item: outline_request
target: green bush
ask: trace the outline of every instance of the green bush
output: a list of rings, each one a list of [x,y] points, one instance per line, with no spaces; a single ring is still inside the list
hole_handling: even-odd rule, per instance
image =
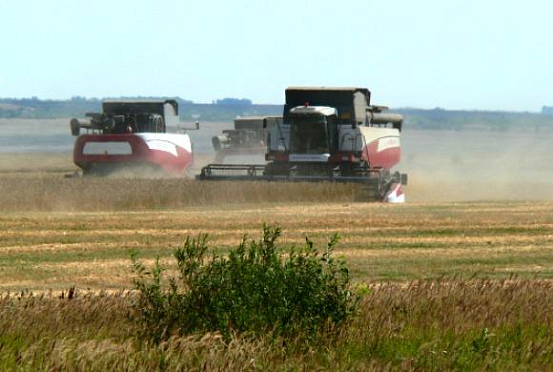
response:
[[[304,246],[300,249],[292,247],[285,256],[275,242],[281,233],[281,229],[264,226],[262,239],[247,241],[246,236],[226,257],[208,253],[207,235],[201,234],[197,239],[187,238],[183,245],[174,252],[178,267],[178,277],[164,278],[164,270],[157,259],[154,269],[149,271],[133,257],[136,276],[134,284],[139,293],[135,316],[141,321],[145,334],[157,341],[167,338],[174,334],[220,331],[227,340],[232,333],[250,332],[256,334],[272,332],[280,336],[313,336],[324,330],[329,330],[343,323],[356,309],[358,300],[351,290],[349,273],[345,263],[332,257],[333,248],[339,240],[336,234],[329,239],[325,252],[321,254],[314,246],[312,241],[306,238]]]

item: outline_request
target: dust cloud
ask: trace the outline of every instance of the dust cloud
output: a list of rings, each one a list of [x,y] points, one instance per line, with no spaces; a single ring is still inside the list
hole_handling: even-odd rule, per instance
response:
[[[489,131],[483,130],[460,131],[440,130],[414,130],[407,127],[402,134],[402,161],[396,169],[408,174],[409,182],[405,189],[407,202],[423,203],[492,200],[553,200],[553,131],[537,132],[533,130]],[[76,172],[77,168],[72,162],[72,146],[75,138],[70,135],[68,120],[46,120],[0,119],[0,178],[0,210],[8,204],[12,210],[20,202],[38,200],[41,192],[52,189],[51,198],[56,195],[68,205],[77,209],[100,190],[96,200],[101,200],[107,189],[119,190],[119,186],[133,186],[116,184],[115,180],[103,185],[102,179],[96,179],[92,182],[64,178],[65,174]],[[140,186],[135,182],[143,198],[148,195],[150,188],[156,189],[156,199],[149,202],[160,207],[166,203],[170,205],[172,196],[179,195],[181,206],[198,204],[201,199],[208,203],[224,203],[226,198],[233,198],[232,188],[242,192],[235,200],[251,201],[254,193],[256,201],[272,198],[266,202],[285,201],[282,195],[287,195],[296,202],[300,195],[307,200],[345,201],[352,192],[347,186],[335,186],[336,192],[327,186],[300,186],[255,184],[250,192],[243,184],[206,185],[192,180],[202,167],[214,161],[215,157],[211,144],[211,137],[231,127],[233,123],[206,123],[197,131],[190,132],[195,151],[195,163],[187,177],[186,186],[173,184],[182,180],[163,180],[156,186],[154,177]],[[260,154],[229,157],[225,163],[262,163],[264,157]],[[17,187],[22,182],[32,185],[38,195],[34,196]],[[125,193],[114,192],[122,205],[134,204]],[[57,209],[55,202],[49,200],[47,209]],[[161,195],[159,190],[163,190],[170,195]],[[69,194],[61,195],[55,190],[63,191]],[[309,192],[325,194],[309,196]]]
[[[502,200],[553,200],[553,131],[537,132],[520,129],[512,131],[453,131],[405,130],[402,136],[402,162],[398,168],[409,175],[409,183],[405,190],[408,200],[414,202]]]

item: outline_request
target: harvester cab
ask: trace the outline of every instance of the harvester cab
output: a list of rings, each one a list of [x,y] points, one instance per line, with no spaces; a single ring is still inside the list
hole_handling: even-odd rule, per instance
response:
[[[359,199],[395,202],[402,202],[404,197],[401,185],[406,184],[407,176],[390,170],[400,162],[400,135],[403,119],[401,115],[385,113],[386,106],[371,106],[370,101],[370,90],[363,88],[290,87],[286,91],[286,101],[283,112],[283,121],[268,129],[266,162],[265,166],[239,165],[231,167],[213,163],[202,169],[199,179],[254,179],[265,180],[353,182],[359,184]]]
[[[308,106],[307,103],[305,107],[298,107],[291,109],[289,114],[290,122],[290,139],[289,162],[327,162],[331,155],[337,152],[337,110],[331,107],[313,106]]]

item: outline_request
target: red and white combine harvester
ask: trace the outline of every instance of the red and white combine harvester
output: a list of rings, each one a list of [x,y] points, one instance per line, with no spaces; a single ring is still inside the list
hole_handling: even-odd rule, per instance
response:
[[[102,103],[103,113],[88,113],[84,119],[72,119],[70,123],[72,134],[78,136],[75,143],[73,156],[75,164],[81,168],[84,175],[104,175],[117,171],[123,171],[138,175],[160,175],[183,176],[193,163],[193,156],[192,145],[189,135],[185,133],[166,133],[166,127],[179,127],[181,123],[178,114],[178,103],[174,100],[107,100]],[[86,130],[86,134],[80,134],[82,129]],[[198,123],[194,129],[198,129]]]
[[[387,107],[370,105],[370,90],[363,88],[291,87],[286,90],[286,103],[284,108],[282,121],[268,118],[264,126],[267,131],[267,139],[266,164],[211,164],[203,168],[198,178],[202,180],[257,180],[280,181],[322,181],[351,182],[359,184],[358,195],[360,200],[376,200],[390,202],[404,202],[405,198],[402,188],[407,182],[407,175],[391,169],[399,163],[401,157],[400,136],[403,118],[400,114],[384,113]]]

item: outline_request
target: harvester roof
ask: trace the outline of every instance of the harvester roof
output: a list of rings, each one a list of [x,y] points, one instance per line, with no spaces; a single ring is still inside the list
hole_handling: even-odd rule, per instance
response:
[[[118,115],[131,113],[134,114],[153,113],[165,116],[165,105],[169,105],[172,106],[175,115],[178,115],[178,101],[171,99],[127,99],[115,99],[113,100],[105,100],[102,102],[103,112],[107,114],[114,114]]]
[[[337,111],[335,108],[323,106],[298,106],[290,110],[290,114],[295,115],[318,115],[327,116],[336,115]]]
[[[364,123],[366,116],[366,111],[370,104],[370,92],[367,88],[349,87],[287,87],[285,94],[286,101],[283,114],[284,118],[284,122],[289,122],[288,118],[290,110],[295,107],[307,104],[311,106],[322,106],[333,107],[337,109],[340,123]]]
[[[337,87],[315,86],[291,86],[286,88],[286,91],[291,90],[317,91],[346,91],[351,92],[360,91],[365,93],[370,94],[370,93],[369,89],[365,88],[355,87]]]
[[[263,123],[264,117],[262,116],[251,116],[249,117],[236,117],[234,120],[234,126],[236,130],[247,129],[251,129],[255,130],[259,129],[263,129]]]

